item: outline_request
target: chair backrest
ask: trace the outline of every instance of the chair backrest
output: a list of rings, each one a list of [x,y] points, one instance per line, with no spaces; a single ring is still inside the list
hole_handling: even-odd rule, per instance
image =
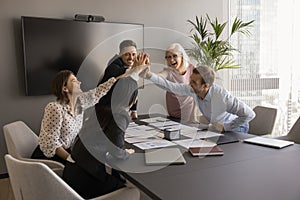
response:
[[[33,152],[38,145],[38,136],[22,121],[16,121],[11,123],[10,123],[3,126],[3,130],[6,143],[7,147],[8,153],[14,157],[22,160],[33,161],[37,161],[42,162],[48,165],[50,168],[55,170],[59,174],[61,174],[64,167],[64,165],[58,162],[52,160],[30,159],[31,156]]]
[[[273,130],[274,125],[276,120],[277,113],[277,109],[275,108],[266,107],[262,106],[257,106],[253,109],[256,115],[254,119],[249,122],[249,132],[250,134],[259,135],[264,135],[271,134]]]
[[[26,199],[35,200],[41,200],[39,199],[47,200],[47,199],[51,200],[55,199],[57,200],[62,199],[66,200],[70,199],[83,199],[68,185],[56,174],[48,167],[45,164],[37,162],[30,162],[17,159],[8,154],[5,155],[5,159],[14,195],[16,200],[22,200]]]
[[[12,188],[14,194],[15,200],[22,200],[26,199],[35,200],[54,200],[82,200],[83,198],[65,182],[44,163],[36,162],[30,162],[17,159],[6,153],[5,159]],[[96,200],[140,200],[140,193],[138,189],[134,187],[125,187],[109,193],[92,199]]]
[[[6,125],[3,128],[4,136],[6,141],[7,149],[9,154],[16,158],[30,158],[35,148],[37,147],[38,143],[38,137],[24,122],[20,121],[16,121]]]
[[[287,138],[290,140],[294,141],[296,143],[300,144],[300,117],[299,117],[292,127],[288,134],[287,133]]]

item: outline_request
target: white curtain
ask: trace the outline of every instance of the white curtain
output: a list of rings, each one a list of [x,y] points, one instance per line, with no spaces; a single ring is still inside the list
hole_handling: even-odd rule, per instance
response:
[[[229,12],[231,21],[236,15],[244,21],[256,20],[250,30],[252,34],[249,36],[236,37],[231,40],[233,46],[239,49],[240,53],[235,54],[236,62],[241,64],[241,68],[237,70],[229,70],[229,80],[228,89],[246,103],[253,108],[257,105],[276,107],[278,110],[277,122],[273,131],[273,136],[283,135],[287,134],[293,124],[300,115],[300,67],[298,64],[300,57],[300,41],[299,36],[300,22],[296,20],[299,19],[300,1],[296,0],[230,0]]]

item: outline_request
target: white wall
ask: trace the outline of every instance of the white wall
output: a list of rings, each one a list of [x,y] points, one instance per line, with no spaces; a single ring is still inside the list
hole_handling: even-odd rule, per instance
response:
[[[49,0],[1,0],[0,3],[0,67],[1,71],[0,76],[0,92],[1,90],[0,105],[1,114],[0,121],[0,174],[6,173],[6,169],[3,157],[7,152],[2,129],[3,125],[18,120],[24,120],[34,131],[38,133],[44,106],[50,101],[54,99],[52,96],[45,96],[33,97],[25,96],[22,54],[20,16],[35,16],[57,18],[73,18],[75,14],[88,14],[103,15],[107,21],[130,22],[143,23],[145,26],[145,50],[150,54],[154,72],[161,69],[157,63],[162,63],[163,51],[166,46],[172,42],[187,42],[186,35],[189,31],[190,27],[185,20],[190,19],[194,19],[197,14],[199,16],[207,13],[213,17],[215,16],[222,20],[227,3],[222,0],[190,0],[186,1],[178,0],[154,0],[150,1],[142,0],[130,0],[126,1],[118,0]],[[139,105],[139,112],[144,113],[153,112],[159,109],[161,110],[159,105],[164,105],[164,92],[152,85],[146,84],[145,89],[140,90]]]

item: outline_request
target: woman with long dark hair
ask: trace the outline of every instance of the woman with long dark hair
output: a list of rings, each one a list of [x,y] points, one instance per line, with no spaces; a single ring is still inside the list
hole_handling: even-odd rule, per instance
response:
[[[73,162],[73,161],[70,155],[70,148],[79,132],[82,127],[84,110],[96,104],[102,96],[103,97],[108,92],[116,81],[114,77],[92,90],[83,93],[80,87],[81,83],[71,71],[67,70],[62,70],[55,77],[52,84],[52,93],[56,96],[56,100],[47,104],[42,121],[39,137],[39,144],[33,153],[32,158],[47,159],[51,159],[65,164],[66,161]]]

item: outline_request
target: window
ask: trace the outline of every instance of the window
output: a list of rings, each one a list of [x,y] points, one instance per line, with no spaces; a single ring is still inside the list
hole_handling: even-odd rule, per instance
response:
[[[300,115],[300,74],[299,65],[300,52],[297,47],[300,47],[300,39],[296,33],[299,33],[300,23],[296,20],[300,18],[297,13],[300,7],[300,1],[294,0],[230,0],[229,12],[231,22],[236,15],[244,21],[256,20],[251,29],[251,37],[239,36],[231,40],[232,44],[241,52],[236,54],[236,62],[240,64],[241,68],[237,70],[230,70],[229,75],[229,90],[236,96],[253,108],[257,105],[261,105],[275,107],[278,109],[277,121],[273,133],[274,136],[286,134]]]

